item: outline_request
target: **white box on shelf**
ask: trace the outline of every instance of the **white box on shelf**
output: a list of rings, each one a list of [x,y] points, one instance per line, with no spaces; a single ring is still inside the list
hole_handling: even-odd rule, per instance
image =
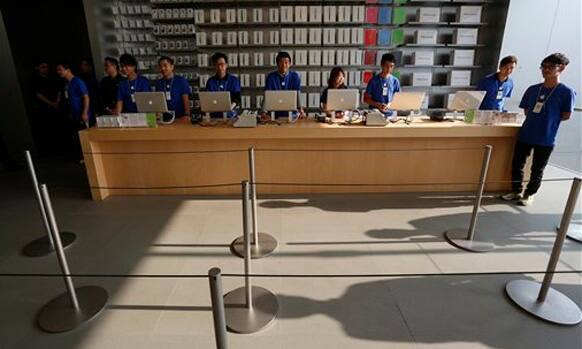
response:
[[[272,23],[279,23],[279,9],[277,8],[269,8],[269,22]]]
[[[337,21],[337,7],[335,6],[324,6],[323,9],[323,22],[328,23],[336,23]]]
[[[474,64],[475,54],[475,50],[458,50],[456,49],[452,51],[451,58],[451,64],[454,66],[473,66]]]
[[[263,95],[259,95],[255,96],[256,103],[255,106],[258,109],[263,107]],[[264,87],[264,84],[263,85]]]
[[[322,6],[309,6],[309,22],[314,23],[321,23],[322,21],[322,15],[323,9],[322,11]]]
[[[319,108],[320,106],[320,93],[309,93],[308,96],[309,102],[308,107],[311,108]]]
[[[453,98],[454,100],[455,94],[456,93],[450,93],[446,95],[446,99],[445,104],[447,109],[451,109]]]
[[[250,54],[245,52],[246,53],[240,53],[239,56],[239,66],[244,67],[246,67],[250,65]]]
[[[257,73],[255,77],[256,87],[264,87],[265,85],[265,74],[259,73],[258,75]]]
[[[237,45],[237,39],[238,33],[236,32],[227,32],[227,38],[226,43],[227,45],[232,46]]]
[[[350,51],[345,49],[339,49],[341,50],[337,50],[336,57],[336,64],[341,66],[345,66],[349,65]]]
[[[335,50],[322,50],[322,65],[325,66],[331,66],[335,65]]]
[[[281,31],[281,44],[284,45],[291,45],[294,43],[293,38],[293,28],[282,28]]]
[[[278,30],[274,30],[269,32],[269,44],[274,45],[279,45],[279,41],[280,33]]]
[[[326,86],[330,76],[330,70],[323,70],[325,71],[321,71],[321,81],[323,86]]]
[[[226,23],[236,23],[236,9],[227,9],[225,10],[226,14]]]
[[[250,87],[250,75],[248,74],[240,74],[239,79],[240,79],[241,87]]]
[[[307,50],[295,50],[294,59],[294,65],[301,66],[306,66],[308,62],[308,55]]]
[[[264,35],[262,31],[254,31],[253,34],[253,44],[256,45],[263,45],[264,43],[263,38],[264,40]]]
[[[432,84],[432,73],[430,72],[414,72],[413,75],[412,82],[412,86],[417,87],[430,87]]]
[[[476,45],[478,38],[478,28],[456,28],[453,33],[453,44],[462,45]]]
[[[202,53],[203,54],[198,54],[197,57],[198,66],[203,67],[207,67],[208,65],[208,54]]]
[[[298,45],[306,45],[307,43],[308,35],[307,28],[295,28],[295,44]]]
[[[365,6],[357,5],[353,6],[352,7],[352,22],[357,23],[363,23],[365,20]]]
[[[280,9],[280,13],[281,23],[293,23],[293,6],[281,6]]]
[[[256,23],[262,23],[263,21],[263,9],[261,8],[254,8],[252,13],[253,15],[253,22]]]
[[[336,29],[334,28],[324,28],[323,31],[323,45],[335,45],[336,43]]]
[[[413,65],[424,66],[430,66],[434,65],[434,51],[422,50],[420,51],[414,51],[412,54],[412,63]]]
[[[241,96],[241,107],[244,109],[249,109],[251,106],[251,96],[245,95],[243,96]]]
[[[338,16],[337,21],[340,23],[350,23],[351,21],[351,6],[347,6],[343,5],[338,7]]]
[[[256,66],[263,66],[264,64],[264,53],[262,52],[254,52],[253,55],[253,65]]]
[[[319,50],[309,50],[309,65],[312,66],[321,66],[321,51]]]
[[[223,33],[221,32],[212,32],[211,37],[211,41],[212,45],[216,46],[223,45]]]
[[[247,9],[243,8],[239,8],[238,10],[237,8],[237,22],[240,23],[246,23],[248,19],[248,13]]]
[[[362,65],[362,50],[356,49],[352,49],[354,50],[350,50],[350,65],[355,66]]]
[[[229,53],[227,54],[229,65],[229,66],[233,67],[237,67],[238,65],[238,54],[236,53]]]
[[[239,45],[247,45],[249,44],[248,33],[247,31],[239,31],[238,34],[238,41]]]
[[[221,20],[220,9],[211,9],[210,12],[210,23],[211,23],[215,24],[220,23]]]
[[[467,70],[453,70],[448,73],[447,85],[454,87],[466,87],[470,86],[471,82],[471,71]]]
[[[307,106],[307,93],[300,93],[299,96],[299,106],[297,107],[303,107]]]
[[[457,22],[462,23],[481,23],[482,6],[460,6],[457,11]]]
[[[299,70],[295,72],[299,75],[300,79],[301,82],[304,83],[307,81],[307,72],[305,71],[299,71]]]
[[[270,52],[269,55],[269,65],[273,66],[277,66],[276,61],[277,52]]]
[[[360,86],[361,84],[361,75],[359,71],[349,71],[348,76],[349,79],[348,80],[349,86],[356,87]]]
[[[309,44],[312,45],[321,45],[322,39],[322,32],[321,28],[309,28]]]
[[[440,8],[438,7],[420,7],[417,11],[417,21],[423,23],[436,23],[440,22]]]
[[[321,86],[321,75],[320,71],[310,71],[308,74],[308,86]]]
[[[341,45],[347,45],[352,43],[351,40],[351,29],[349,28],[338,28],[337,31],[337,43]]]
[[[298,23],[304,23],[308,22],[308,7],[306,6],[295,6],[295,22]]]
[[[351,41],[353,44],[362,45],[363,45],[364,41],[364,29],[362,28],[351,28]]]
[[[206,84],[210,77],[208,74],[201,74],[200,77],[200,82],[199,87],[204,88],[206,87]]]
[[[428,45],[432,45],[436,44],[437,40],[437,30],[433,29],[420,29],[415,31],[415,43],[417,44]]]

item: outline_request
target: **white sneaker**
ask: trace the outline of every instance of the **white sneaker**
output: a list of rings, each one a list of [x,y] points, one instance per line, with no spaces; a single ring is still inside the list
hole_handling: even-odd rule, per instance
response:
[[[516,192],[510,192],[512,193],[505,194],[500,196],[501,199],[507,201],[513,201],[520,200],[523,198],[521,194]]]
[[[528,206],[532,204],[534,200],[534,196],[532,195],[526,195],[516,203],[520,206]]]

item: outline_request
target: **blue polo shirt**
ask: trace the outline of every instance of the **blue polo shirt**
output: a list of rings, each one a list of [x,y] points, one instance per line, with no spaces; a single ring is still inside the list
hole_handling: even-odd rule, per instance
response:
[[[221,79],[215,75],[211,77],[207,80],[206,86],[206,90],[212,92],[223,92],[227,91],[230,92],[231,102],[234,103],[240,103],[240,99],[241,89],[240,80],[236,76],[227,73],[225,77]],[[221,118],[223,115],[223,113],[211,113],[211,117],[216,118]],[[236,111],[233,111],[226,113],[229,118],[233,117],[237,115]]]
[[[83,112],[83,96],[89,96],[89,92],[87,87],[83,80],[78,77],[73,77],[73,79],[66,84],[65,89],[65,97],[67,100],[71,115],[75,120],[80,120]],[[91,115],[91,111],[89,109],[89,115]]]
[[[123,107],[122,112],[127,113],[136,113],[138,112],[136,103],[133,95],[137,92],[151,92],[150,82],[145,76],[138,75],[136,79],[131,81],[127,79],[119,83],[118,89],[118,93],[117,100],[123,102]]]
[[[561,120],[562,113],[573,111],[576,95],[576,91],[561,83],[556,86],[554,90],[544,87],[541,83],[529,87],[524,94],[519,107],[527,110],[526,118],[518,134],[518,140],[521,142],[534,145],[549,146],[554,146],[556,136]],[[545,103],[539,113],[534,113],[534,107],[538,101]]]
[[[168,110],[176,112],[175,113],[176,118],[179,118],[185,115],[185,110],[182,98],[184,95],[188,96],[190,92],[190,87],[187,80],[183,77],[174,75],[172,79],[157,79],[155,89],[158,92],[164,92],[166,95],[166,99]],[[169,92],[170,98],[167,98]]]
[[[511,77],[504,81],[497,80],[497,72],[486,76],[480,80],[477,86],[477,90],[487,92],[479,108],[481,110],[493,110],[504,111],[504,98],[510,98],[513,90],[513,82]]]
[[[366,89],[366,93],[376,102],[386,104],[390,103],[393,99],[394,94],[401,91],[400,84],[398,79],[392,75],[388,75],[388,77],[384,78],[379,74],[376,74],[368,83]],[[392,115],[392,111],[390,110],[384,113],[386,115]],[[385,88],[387,89],[385,94],[383,93]]]
[[[265,86],[265,91],[270,90],[282,90],[297,91],[298,101],[298,107],[302,107],[300,105],[301,81],[300,76],[297,72],[289,70],[283,77],[278,71],[276,71],[269,73],[266,79]],[[284,117],[288,116],[288,112],[275,112],[275,117]]]

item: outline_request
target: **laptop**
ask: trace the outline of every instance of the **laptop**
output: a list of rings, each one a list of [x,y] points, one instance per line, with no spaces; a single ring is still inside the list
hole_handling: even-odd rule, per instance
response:
[[[356,89],[328,89],[327,94],[327,100],[326,109],[329,111],[334,111],[353,110],[358,108],[359,104],[359,91]]]
[[[201,111],[204,112],[227,112],[232,110],[231,100],[230,96],[230,92],[226,91],[215,92],[203,91],[198,92],[200,101]]]
[[[456,111],[474,110],[478,110],[486,94],[486,91],[457,91],[454,96],[450,106],[448,109]]]
[[[297,91],[265,91],[265,98],[264,109],[267,111],[297,111]]]
[[[426,94],[425,92],[398,92],[394,94],[393,99],[390,104],[390,109],[400,111],[405,111],[420,110],[424,99]]]
[[[158,113],[169,112],[166,101],[164,92],[136,92],[134,95],[137,107],[138,112],[143,113]]]

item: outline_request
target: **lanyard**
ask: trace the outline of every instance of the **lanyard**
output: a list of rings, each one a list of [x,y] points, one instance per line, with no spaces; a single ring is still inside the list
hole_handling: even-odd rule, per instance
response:
[[[173,77],[170,81],[169,86],[170,93],[171,91],[173,86],[173,82],[174,78]],[[166,81],[165,79],[163,80],[164,84],[164,92],[168,92]]]
[[[223,80],[219,79],[216,80],[218,80],[217,85],[218,83],[218,89],[222,91],[227,91],[228,89],[228,75],[226,75],[224,79],[224,80],[224,83],[222,83]]]
[[[542,103],[542,107],[546,105],[545,104],[549,99],[555,90],[560,84],[559,82],[556,86],[554,86],[548,95],[544,100]],[[540,97],[541,91],[543,87],[543,83],[540,87],[536,100],[536,104],[537,103],[541,100],[539,99]]]
[[[137,78],[133,81],[133,85],[128,78],[128,81],[127,79],[128,85],[128,87],[131,95],[132,95],[136,92],[137,84]]]

